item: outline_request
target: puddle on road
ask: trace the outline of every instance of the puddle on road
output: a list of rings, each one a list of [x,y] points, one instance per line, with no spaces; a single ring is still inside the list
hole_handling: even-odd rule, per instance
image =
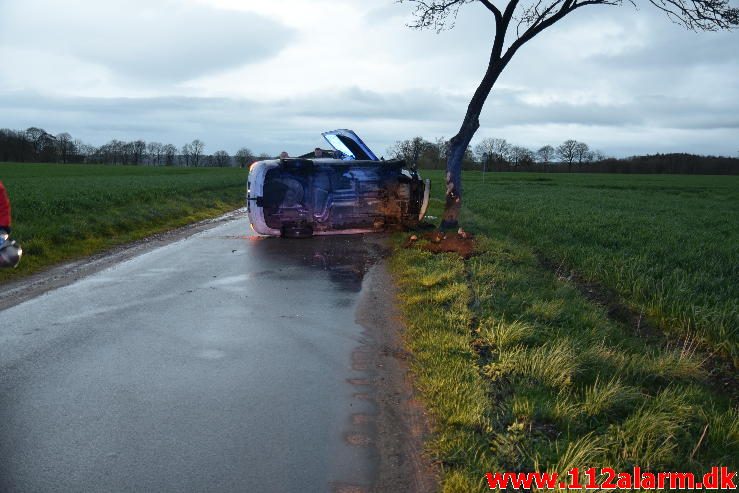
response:
[[[380,236],[353,235],[351,236],[324,236],[301,240],[296,240],[277,238],[262,238],[251,243],[249,250],[250,256],[269,265],[283,265],[287,268],[293,266],[310,267],[328,273],[330,280],[335,283],[340,290],[357,293],[361,290],[363,278],[370,268],[389,253],[389,249],[383,244],[384,238]],[[269,271],[261,273],[264,277],[284,275],[285,281],[290,279],[290,272]]]
[[[345,385],[344,395],[345,403],[341,420],[336,422],[337,442],[331,446],[330,489],[334,491],[370,491],[377,478],[379,455],[375,438],[377,433],[375,419],[378,411],[373,380],[376,376],[372,355],[365,346],[368,335],[361,325],[355,325],[355,308],[360,298],[365,278],[370,269],[391,252],[383,235],[353,235],[349,236],[324,236],[301,240],[269,238],[250,239],[247,251],[249,257],[264,269],[254,272],[250,277],[286,283],[326,276],[332,285],[338,292],[330,296],[330,303],[325,307],[327,315],[333,319],[346,320],[347,330],[359,344],[346,353],[345,369],[339,372]]]

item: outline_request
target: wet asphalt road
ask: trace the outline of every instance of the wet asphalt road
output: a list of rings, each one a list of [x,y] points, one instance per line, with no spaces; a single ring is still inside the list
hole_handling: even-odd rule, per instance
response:
[[[255,492],[330,491],[338,484],[370,486],[378,464],[372,448],[346,444],[352,413],[372,411],[357,397],[348,379],[363,377],[352,368],[352,351],[362,344],[362,328],[354,320],[364,272],[380,255],[378,246],[361,237],[336,237],[297,241],[249,237],[247,220],[241,218],[124,262],[75,283],[0,312],[0,491],[37,492],[116,491],[251,491]]]

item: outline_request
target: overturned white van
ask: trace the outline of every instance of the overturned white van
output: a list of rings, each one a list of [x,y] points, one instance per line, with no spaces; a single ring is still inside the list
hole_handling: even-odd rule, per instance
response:
[[[430,183],[422,180],[415,169],[409,168],[403,160],[380,160],[352,130],[336,130],[322,134],[334,150],[334,156],[327,158],[285,158],[255,162],[250,168],[247,189],[247,203],[249,219],[255,232],[266,235],[300,238],[323,234],[345,234],[381,231],[394,226],[414,226],[424,217],[429,201]]]

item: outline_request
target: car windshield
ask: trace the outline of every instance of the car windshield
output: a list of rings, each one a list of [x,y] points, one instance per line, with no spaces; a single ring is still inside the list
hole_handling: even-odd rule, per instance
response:
[[[350,159],[378,161],[376,156],[352,130],[337,130],[323,134],[324,138],[328,141],[331,146],[345,155]]]

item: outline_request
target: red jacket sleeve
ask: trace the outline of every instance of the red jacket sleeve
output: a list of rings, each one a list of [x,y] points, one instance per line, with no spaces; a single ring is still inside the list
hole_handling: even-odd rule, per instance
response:
[[[6,227],[6,228],[11,226],[11,211],[10,204],[6,190],[4,187],[2,182],[0,180],[0,227]]]

